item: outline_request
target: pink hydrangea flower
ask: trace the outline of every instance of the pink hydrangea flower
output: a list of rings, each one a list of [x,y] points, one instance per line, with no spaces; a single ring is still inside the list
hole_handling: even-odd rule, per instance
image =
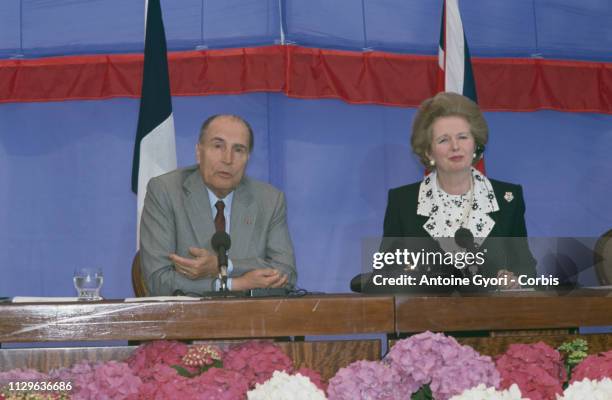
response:
[[[42,381],[49,380],[48,375],[40,372],[33,369],[15,369],[4,372],[0,372],[0,385],[6,382],[13,381]]]
[[[112,361],[102,363],[90,364],[86,362],[82,362],[77,364],[71,368],[66,368],[52,372],[51,376],[59,380],[72,382],[73,387],[72,396],[72,400],[108,400],[112,399],[121,400],[137,400],[140,387],[142,383],[141,379],[132,372],[127,363]]]
[[[385,359],[392,367],[396,369],[404,381],[412,381],[418,387],[428,383],[436,400],[444,400],[482,383],[489,387],[499,388],[500,377],[491,358],[487,356],[483,356],[470,347],[461,345],[453,338],[427,331],[397,342],[391,349]]]
[[[460,350],[461,346],[454,338],[446,336],[442,334],[436,334],[429,332],[424,332],[399,341],[392,347],[385,358],[402,376],[409,377],[419,386],[430,383],[433,373],[444,366],[444,360],[456,358]]]
[[[175,341],[153,341],[138,347],[126,361],[133,371],[144,380],[154,379],[156,377],[151,375],[150,368],[158,364],[162,364],[171,366],[181,364],[182,358],[188,353],[188,345]]]
[[[588,356],[579,364],[575,367],[572,373],[571,383],[578,381],[581,381],[586,378],[598,381],[607,378],[612,378],[612,350],[606,352]]]
[[[233,346],[227,351],[223,357],[223,365],[225,369],[237,372],[243,375],[249,383],[249,388],[253,388],[256,383],[263,383],[272,377],[274,371],[278,370],[290,373],[293,371],[293,362],[279,347],[269,342],[260,342],[252,341]]]
[[[556,394],[563,394],[562,385],[567,377],[560,353],[543,342],[533,344],[512,344],[505,353],[499,356],[495,362],[502,379],[501,387],[507,390],[514,382],[518,385],[523,396],[527,397],[533,400],[540,400],[555,399]]]
[[[186,400],[207,400],[199,392],[197,385],[193,383],[192,379],[180,376],[175,369],[165,364],[161,363],[148,368],[151,374],[156,379],[151,379],[144,382],[139,391],[139,399],[144,400],[173,400],[177,399]]]
[[[199,376],[193,379],[194,383],[198,385],[200,393],[206,394],[205,398],[209,400],[240,400],[244,399],[249,388],[247,380],[240,374],[236,372],[217,368],[212,368]]]
[[[500,383],[500,376],[491,357],[481,355],[472,348],[468,346],[462,346],[460,351],[456,353],[454,358],[445,359],[445,364],[439,369],[433,373],[430,388],[435,399],[445,400],[466,390],[482,384],[491,387],[498,388]]]
[[[172,400],[176,399],[187,400],[240,400],[244,399],[248,386],[246,380],[238,373],[224,370],[216,368],[212,368],[200,375],[194,378],[188,378],[181,376],[172,368],[166,365],[158,364],[152,368],[157,378],[146,382],[140,389],[139,398],[143,400]]]
[[[420,387],[411,381],[404,382],[397,370],[381,362],[369,361],[357,361],[344,368],[340,369],[333,378],[330,379],[328,389],[328,396],[329,400],[368,400],[372,399],[381,400],[402,400],[409,399],[412,394]]]

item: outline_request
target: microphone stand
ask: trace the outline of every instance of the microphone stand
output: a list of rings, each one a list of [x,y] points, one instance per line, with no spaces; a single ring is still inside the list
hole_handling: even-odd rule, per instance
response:
[[[227,284],[228,255],[227,253],[231,246],[231,241],[230,237],[226,232],[222,231],[217,231],[211,239],[211,244],[213,248],[217,255],[218,266],[219,274],[218,276],[220,284],[220,292],[227,294],[229,291]]]
[[[229,290],[227,286],[227,270],[228,266],[227,255],[226,249],[224,247],[220,247],[217,254],[218,260],[219,271],[220,291],[223,292],[228,292]]]

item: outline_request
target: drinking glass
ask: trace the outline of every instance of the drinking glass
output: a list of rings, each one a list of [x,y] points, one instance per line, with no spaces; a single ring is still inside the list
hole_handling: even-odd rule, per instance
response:
[[[73,278],[73,282],[78,294],[78,301],[90,301],[103,300],[99,293],[103,283],[103,274],[101,268],[84,267],[76,269]]]

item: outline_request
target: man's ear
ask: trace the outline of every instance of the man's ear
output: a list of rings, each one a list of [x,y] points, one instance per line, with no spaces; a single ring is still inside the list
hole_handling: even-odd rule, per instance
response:
[[[198,164],[201,162],[200,157],[200,143],[196,143],[195,148],[195,150],[196,160]]]

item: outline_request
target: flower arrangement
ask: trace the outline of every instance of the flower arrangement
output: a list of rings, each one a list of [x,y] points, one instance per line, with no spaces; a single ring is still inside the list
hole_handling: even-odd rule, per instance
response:
[[[466,390],[461,394],[451,397],[450,400],[530,400],[521,396],[521,392],[516,384],[511,385],[507,390],[497,390],[493,387],[487,387],[483,383],[477,386]]]
[[[262,384],[257,384],[255,389],[247,392],[247,396],[248,400],[285,400],[289,399],[296,400],[326,400],[325,393],[316,386],[306,377],[300,374],[290,375],[284,372],[275,371],[271,379]]]
[[[434,398],[438,400],[445,400],[481,383],[497,388],[500,382],[500,377],[491,358],[480,354],[470,347],[459,344],[454,338],[430,332],[425,332],[400,341],[393,346],[386,358],[399,373],[403,381],[413,383],[419,386],[428,385]],[[421,390],[427,391],[427,387]]]
[[[445,335],[425,332],[398,342],[382,361],[358,361],[340,369],[330,381],[328,388],[318,372],[306,368],[294,369],[292,360],[273,343],[253,341],[232,346],[225,351],[209,345],[188,346],[180,342],[158,341],[142,345],[124,362],[112,361],[93,363],[83,362],[45,374],[29,369],[19,369],[0,373],[0,400],[60,400],[69,399],[164,400],[169,399],[248,400],[318,400],[325,399],[326,390],[330,400],[524,400],[541,400],[612,399],[612,351],[585,357],[587,344],[576,341],[562,345],[559,349],[565,354],[565,367],[560,353],[544,343],[510,345],[505,353],[497,357],[494,364],[491,359]],[[71,382],[71,389],[63,391],[14,391],[2,383],[17,381]],[[571,372],[572,377],[568,388],[563,393],[562,386]]]
[[[612,399],[612,379],[608,378],[605,378],[601,380],[594,380],[584,379],[580,381],[576,381],[568,386],[562,396],[557,396],[557,400],[607,400]]]
[[[566,372],[560,353],[545,343],[540,342],[533,344],[511,344],[505,353],[499,356],[495,362],[502,379],[501,388],[506,389],[516,382],[523,396],[533,400],[542,400],[555,399],[555,395],[563,393],[562,386],[566,379]]]

